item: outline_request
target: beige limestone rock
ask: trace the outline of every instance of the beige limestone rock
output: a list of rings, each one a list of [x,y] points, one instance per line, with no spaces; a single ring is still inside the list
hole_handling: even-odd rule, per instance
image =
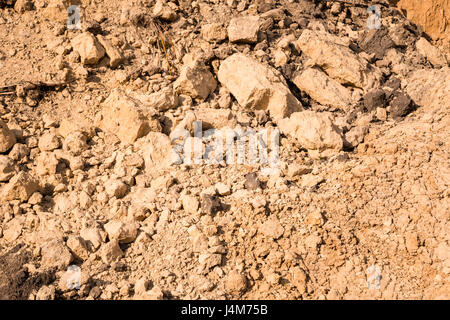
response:
[[[97,35],[97,38],[101,45],[104,47],[106,54],[109,58],[110,59],[109,64],[111,68],[116,68],[123,60],[123,56],[119,49],[112,45],[112,43],[102,35]]]
[[[227,29],[228,37],[231,42],[254,43],[258,42],[258,34],[260,26],[260,20],[259,16],[242,16],[244,17],[239,17],[231,19],[230,23]]]
[[[377,86],[381,77],[381,72],[377,67],[369,66],[368,62],[353,52],[341,39],[336,36],[323,31],[314,31],[305,29],[297,41],[298,47],[308,56],[312,59],[312,62],[322,68],[328,75],[342,84],[346,84],[361,88],[371,88]]]
[[[46,243],[41,250],[42,258],[42,265],[48,268],[56,267],[62,269],[67,268],[72,261],[73,257],[70,251],[64,243],[64,242],[60,240],[55,239]]]
[[[193,98],[197,98],[201,100],[205,100],[215,89],[217,85],[217,81],[214,78],[212,74],[209,70],[203,63],[198,60],[194,60],[186,64],[184,64],[181,70],[180,75],[174,84],[174,88],[177,92],[188,95]]]
[[[23,201],[21,202],[27,201],[30,196],[39,189],[39,184],[37,180],[29,174],[23,171],[22,171],[10,179],[9,183],[2,187],[1,194],[0,198],[4,201],[17,200]]]
[[[140,101],[145,105],[147,105],[159,111],[166,111],[170,109],[175,108],[179,105],[179,97],[170,87],[166,87],[154,93],[144,95],[142,94],[135,94],[134,97]]]
[[[16,142],[16,138],[14,134],[2,120],[0,120],[0,153],[2,153],[8,151]]]
[[[102,59],[105,54],[105,49],[98,41],[94,35],[88,32],[84,32],[73,38],[71,42],[73,49],[79,53],[81,58],[81,62],[86,65],[93,65],[98,63]]]
[[[131,222],[125,222],[117,220],[112,220],[103,226],[108,235],[110,239],[117,239],[121,243],[129,243],[134,241],[137,236],[138,226],[135,222],[129,221]]]
[[[313,68],[308,68],[298,75],[293,80],[294,84],[301,90],[305,92],[315,100],[323,105],[336,107],[344,110],[348,110],[352,102],[352,96],[351,91],[343,86],[320,70]]]
[[[279,121],[279,127],[281,132],[295,138],[297,142],[300,146],[309,150],[314,150],[323,151],[329,149],[337,151],[342,150],[343,146],[342,134],[338,128],[333,123],[331,114],[327,112],[319,113],[308,110],[292,114],[290,118],[283,119]]]
[[[416,42],[416,47],[419,53],[424,56],[435,66],[447,66],[447,61],[445,57],[441,51],[436,47],[432,45],[429,41],[422,37]]]
[[[224,60],[220,66],[218,74],[218,79],[231,93],[237,100],[240,105],[247,108],[255,110],[268,110],[273,118],[283,118],[290,115],[293,112],[302,110],[301,104],[290,91],[284,80],[280,74],[271,68],[262,64],[254,59],[240,53],[237,53]]]
[[[103,262],[109,264],[115,261],[116,261],[123,256],[123,252],[119,246],[118,241],[117,239],[113,239],[108,242],[109,243],[103,244],[103,245],[100,250],[100,255]]]
[[[49,174],[55,174],[56,172],[59,161],[55,155],[55,153],[49,152],[41,152],[37,158],[36,161],[36,170],[37,174],[41,176]]]
[[[247,288],[248,284],[248,281],[245,275],[241,272],[234,270],[233,270],[226,276],[225,283],[225,288],[228,293],[233,294],[240,294],[244,292]]]
[[[157,170],[169,167],[173,163],[174,155],[170,139],[169,137],[161,133],[154,132],[150,132],[140,143],[144,158],[146,170],[148,171]]]
[[[211,24],[206,24],[202,25],[201,30],[202,37],[207,41],[222,41],[226,39],[227,37],[227,32],[223,25],[220,23],[209,23]]]
[[[236,118],[231,110],[223,109],[203,108],[195,111],[196,121],[202,121],[202,129],[205,130],[213,128],[215,129],[230,128],[234,128],[237,124]]]
[[[98,124],[101,129],[116,135],[122,142],[133,144],[138,138],[145,136],[149,132],[153,130],[158,131],[160,130],[159,122],[150,118],[146,111],[139,102],[125,94],[121,89],[114,89],[108,97],[103,103]]]
[[[427,109],[436,108],[449,107],[450,95],[450,68],[445,67],[440,69],[430,69],[416,70],[409,74],[406,80],[406,84],[405,91],[418,105]]]

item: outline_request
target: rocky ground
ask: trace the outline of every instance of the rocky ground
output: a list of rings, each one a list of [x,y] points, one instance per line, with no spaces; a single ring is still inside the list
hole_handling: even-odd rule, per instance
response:
[[[266,0],[156,1],[2,0],[0,10],[0,299],[450,299],[450,188],[450,76],[445,39],[436,43],[436,34],[429,35],[411,21],[390,1],[358,1]],[[231,164],[219,160],[211,164],[188,164],[180,154],[172,164],[178,129],[193,132],[193,121],[202,121],[204,129],[280,130],[279,170],[264,174],[260,163]],[[66,10],[72,4],[81,9],[81,30],[68,28]],[[369,4],[381,9],[381,29],[367,28]],[[80,287],[72,287],[67,270],[76,266],[81,272]],[[197,138],[187,138],[181,143],[190,143]]]

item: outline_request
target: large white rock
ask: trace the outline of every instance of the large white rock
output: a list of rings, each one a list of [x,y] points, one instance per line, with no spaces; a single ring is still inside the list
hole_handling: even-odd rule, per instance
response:
[[[342,150],[343,146],[343,142],[342,135],[338,127],[333,124],[331,113],[325,112],[319,113],[307,110],[307,111],[297,112],[292,114],[290,118],[283,119],[279,121],[278,125],[281,132],[292,137],[297,141],[299,146],[309,150],[314,150],[320,152],[327,150],[338,151]]]
[[[367,61],[356,54],[337,36],[321,31],[304,30],[296,43],[299,48],[308,56],[311,58],[313,63],[319,66],[330,76],[342,84],[346,84],[361,88],[377,87],[380,79],[382,75],[380,70],[376,67],[370,66]]]
[[[320,70],[313,68],[309,68],[293,78],[294,84],[301,90],[305,92],[316,101],[323,105],[331,106],[346,110],[348,109],[352,102],[352,96],[351,91],[343,86]]]
[[[271,116],[278,119],[288,116],[294,112],[302,110],[302,105],[290,91],[282,76],[275,70],[241,53],[236,53],[223,61],[220,66],[218,74],[218,78],[221,83],[226,86],[241,106],[251,109],[258,110],[269,110]]]

